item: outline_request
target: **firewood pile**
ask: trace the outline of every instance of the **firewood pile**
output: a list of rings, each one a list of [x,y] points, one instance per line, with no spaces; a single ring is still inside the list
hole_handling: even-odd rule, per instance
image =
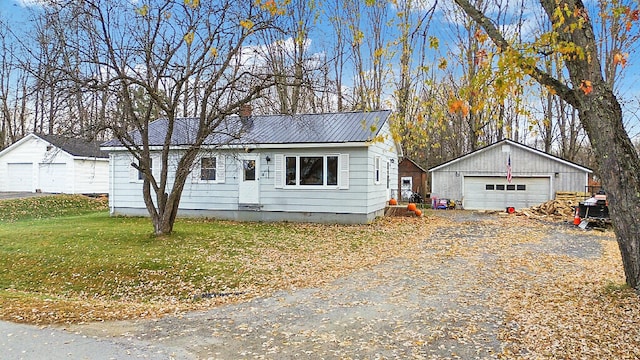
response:
[[[528,217],[553,217],[558,219],[561,218],[572,218],[575,212],[574,207],[578,205],[577,201],[567,200],[551,200],[537,206],[517,211],[517,215],[524,215]]]

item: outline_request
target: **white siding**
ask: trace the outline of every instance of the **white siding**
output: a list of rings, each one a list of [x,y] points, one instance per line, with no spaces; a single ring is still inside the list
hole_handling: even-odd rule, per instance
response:
[[[279,149],[256,148],[251,154],[259,156],[259,176],[260,202],[254,210],[265,213],[317,214],[360,214],[364,220],[370,218],[371,214],[381,214],[392,189],[397,192],[398,157],[396,146],[391,136],[387,134],[383,140],[362,145],[361,147],[330,147]],[[241,173],[238,168],[237,153],[222,150],[217,155],[225,157],[225,178],[219,183],[204,183],[190,177],[185,185],[180,204],[181,211],[189,214],[226,211],[235,212],[243,209],[239,207],[238,194],[239,177]],[[338,170],[340,174],[338,178],[338,186],[316,187],[295,187],[287,186],[277,180],[284,172],[282,162],[285,156],[317,156],[320,155],[335,155],[339,157]],[[142,182],[130,180],[131,157],[125,152],[112,152],[111,157],[111,178],[110,203],[116,212],[126,209],[145,209],[142,196]],[[374,160],[377,155],[381,158],[381,182],[374,184]],[[174,153],[170,163],[177,163],[178,153]],[[388,126],[382,129],[388,134]],[[173,173],[176,169],[170,169],[169,174]]]
[[[98,194],[108,193],[109,189],[109,164],[108,159],[83,159],[81,160],[74,160],[73,164],[74,184],[73,192],[85,194],[88,193],[100,193]]]

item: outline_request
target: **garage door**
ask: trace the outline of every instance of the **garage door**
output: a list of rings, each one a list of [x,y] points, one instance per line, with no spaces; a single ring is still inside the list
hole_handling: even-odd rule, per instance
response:
[[[463,205],[465,209],[480,210],[503,210],[507,207],[511,206],[517,209],[525,208],[537,205],[547,201],[551,199],[550,182],[550,178],[546,177],[533,177],[522,178],[514,177],[511,183],[508,184],[505,177],[464,177]]]
[[[33,185],[33,163],[8,163],[8,175],[7,177],[8,181],[6,189],[2,189],[4,191],[30,192],[33,191],[32,185]]]
[[[46,164],[39,164],[39,180],[38,187],[42,192],[53,193],[61,193],[65,192],[65,182],[66,164],[62,163],[48,163]]]

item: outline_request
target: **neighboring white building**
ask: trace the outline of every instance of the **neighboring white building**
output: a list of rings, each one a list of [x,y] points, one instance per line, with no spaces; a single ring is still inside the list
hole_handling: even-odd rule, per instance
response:
[[[0,152],[0,191],[9,192],[33,192],[79,194],[95,194],[108,192],[108,172],[109,166],[107,153],[100,151],[98,142],[87,142],[77,139],[72,139],[59,136],[38,134],[31,133]]]
[[[193,216],[240,220],[267,221],[297,221],[351,223],[366,223],[384,214],[384,209],[392,193],[397,194],[398,161],[401,151],[391,135],[389,124],[390,111],[321,114],[251,116],[247,118],[232,116],[227,119],[227,126],[233,127],[240,121],[251,124],[241,138],[230,141],[216,135],[205,145],[185,186],[179,206],[179,216]],[[142,196],[142,182],[132,165],[133,157],[117,140],[103,144],[103,149],[109,151],[111,183],[109,197],[112,214],[137,215],[148,215]],[[181,145],[189,145],[190,133],[197,130],[197,119],[179,119],[175,126],[170,163],[175,163]],[[160,119],[150,124],[150,146],[160,149],[166,133],[167,120]],[[158,149],[152,164],[153,171],[160,171]],[[139,134],[132,133],[133,138],[139,139]],[[173,178],[170,171],[169,184]]]
[[[473,210],[505,210],[508,206],[517,209],[530,207],[554,199],[556,192],[587,192],[588,179],[593,170],[519,143],[505,139],[430,169],[431,177],[431,198],[450,199],[462,202],[463,208]],[[511,180],[507,179],[509,165],[511,169]]]

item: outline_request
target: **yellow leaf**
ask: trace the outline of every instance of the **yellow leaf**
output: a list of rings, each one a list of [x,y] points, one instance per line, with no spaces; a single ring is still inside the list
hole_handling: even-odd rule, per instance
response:
[[[439,40],[437,37],[431,36],[429,39],[429,47],[433,49],[438,49],[439,47]]]
[[[139,15],[143,17],[147,16],[149,10],[149,6],[145,4],[145,5],[142,6],[136,9],[135,8],[135,12]]]
[[[240,21],[240,25],[246,29],[249,30],[253,27],[254,23],[251,20],[247,19],[246,20],[242,20]]]
[[[212,57],[217,57],[218,54],[218,50],[216,48],[212,47],[209,52]]]
[[[194,33],[190,32],[186,34],[185,33],[184,39],[186,43],[190,45],[193,41],[194,39]]]
[[[199,4],[200,0],[184,0],[184,4],[190,7],[195,9],[195,8],[199,7]]]

